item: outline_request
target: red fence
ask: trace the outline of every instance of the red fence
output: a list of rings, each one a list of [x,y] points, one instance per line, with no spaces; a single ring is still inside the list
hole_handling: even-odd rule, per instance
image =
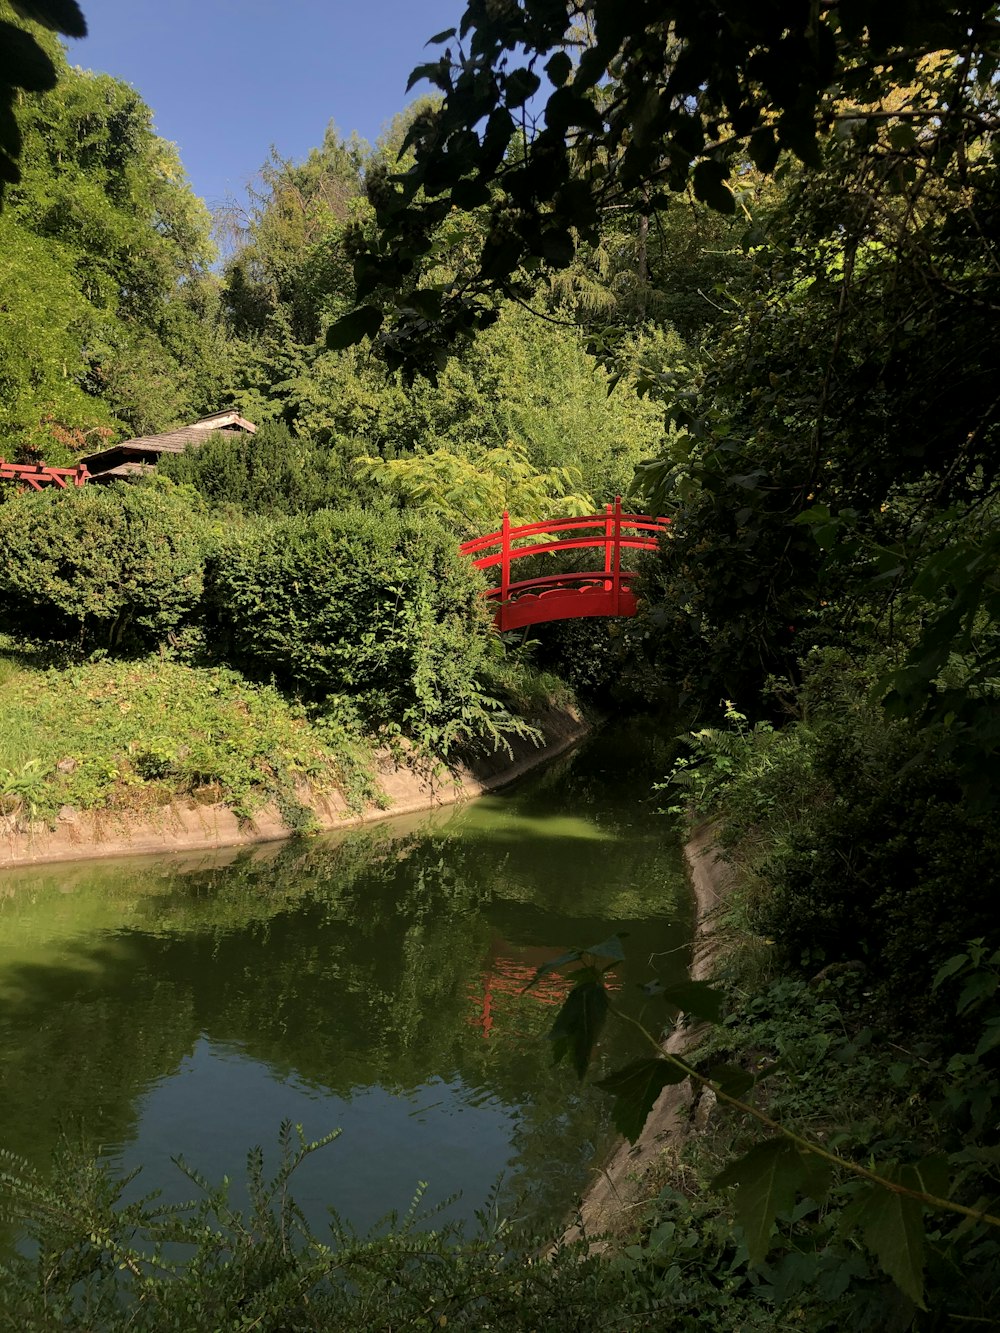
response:
[[[506,511],[499,531],[465,542],[460,548],[461,554],[473,557],[477,569],[499,569],[499,583],[487,591],[486,597],[497,604],[495,621],[497,629],[504,630],[562,619],[598,616],[633,616],[637,608],[634,587],[638,572],[622,568],[622,551],[655,551],[660,537],[668,530],[670,519],[622,512],[620,496],[607,506],[604,513],[511,527]],[[602,569],[539,576],[511,582],[511,565],[522,558],[590,548],[603,551]]]
[[[51,467],[44,464],[23,464],[9,463],[0,457],[0,480],[13,480],[38,491],[50,485],[63,489],[70,485],[77,487],[83,486],[91,476],[85,465],[81,464],[74,468]]]

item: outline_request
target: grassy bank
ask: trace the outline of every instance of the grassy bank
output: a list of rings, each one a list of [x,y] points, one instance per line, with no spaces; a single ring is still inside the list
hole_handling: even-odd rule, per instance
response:
[[[241,818],[250,818],[264,803],[275,801],[292,829],[304,826],[310,816],[301,798],[306,790],[321,794],[338,791],[353,805],[377,798],[369,751],[359,739],[327,723],[310,721],[303,709],[270,686],[251,683],[231,669],[193,667],[156,656],[132,661],[103,660],[62,668],[41,665],[28,654],[8,651],[0,655],[0,687],[5,702],[0,722],[0,800],[5,818],[21,826],[33,820],[53,821],[65,805],[80,811],[104,810],[128,817],[141,817],[181,795],[229,805]]]
[[[289,832],[306,832],[316,826],[315,805],[329,800],[353,814],[389,806],[377,772],[385,748],[423,771],[444,773],[446,764],[477,757],[457,746],[448,758],[413,745],[392,728],[372,735],[341,699],[308,704],[270,684],[256,683],[229,666],[195,666],[158,653],[143,658],[67,661],[63,653],[0,635],[0,831],[7,834],[71,826],[80,815],[108,816],[108,832],[156,822],[157,812],[179,799],[231,809],[239,821],[252,821],[264,807],[276,808]],[[532,720],[556,718],[576,706],[571,692],[553,676],[500,659],[489,686],[504,701],[522,736],[543,739]],[[498,763],[510,749],[500,739]]]

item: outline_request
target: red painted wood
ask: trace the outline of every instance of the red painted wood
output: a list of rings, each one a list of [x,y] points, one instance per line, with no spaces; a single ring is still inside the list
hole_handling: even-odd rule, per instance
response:
[[[65,489],[69,485],[76,487],[83,486],[91,475],[83,463],[74,468],[51,467],[44,464],[19,464],[8,462],[0,457],[0,480],[12,480],[37,491],[52,485],[58,489]]]
[[[502,631],[555,620],[599,616],[635,616],[638,606],[633,588],[638,575],[621,567],[622,550],[656,550],[660,536],[669,529],[669,519],[622,512],[620,496],[605,507],[604,513],[510,527],[509,515],[505,512],[500,530],[461,544],[460,553],[472,557],[477,569],[499,568],[499,582],[483,595],[496,606],[495,625]],[[511,582],[511,563],[527,557],[583,549],[600,550],[602,568],[543,576]],[[549,536],[547,541],[529,540]]]

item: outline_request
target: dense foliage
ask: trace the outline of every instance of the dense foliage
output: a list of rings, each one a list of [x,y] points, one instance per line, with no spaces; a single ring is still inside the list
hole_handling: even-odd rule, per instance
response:
[[[21,180],[17,161],[22,145],[22,135],[13,109],[23,91],[37,91],[53,88],[57,77],[56,66],[42,43],[23,27],[10,22],[11,11],[20,18],[30,20],[51,30],[75,37],[86,36],[86,24],[76,0],[14,0],[0,11],[0,41],[4,47],[0,78],[0,202],[7,185]]]
[[[0,339],[0,419],[4,455],[67,463],[76,451],[90,452],[115,433],[137,434],[215,409],[225,357],[212,318],[218,299],[207,266],[213,256],[207,209],[188,187],[175,147],[153,134],[151,112],[131,87],[117,80],[71,68],[57,42],[47,41],[58,82],[52,90],[23,96],[18,111],[21,177],[7,188],[0,231],[0,283],[6,312]]]
[[[265,679],[256,701],[293,694],[330,733],[403,735],[434,754],[498,739],[518,725],[495,696],[517,688],[518,662],[533,653],[605,700],[621,700],[622,682],[693,719],[671,786],[677,813],[711,817],[745,887],[729,918],[742,940],[726,999],[689,988],[673,1005],[724,1023],[692,1068],[658,1053],[606,1081],[623,1131],[634,1137],[659,1089],[687,1078],[729,1109],[671,1177],[625,1266],[502,1264],[491,1247],[438,1246],[412,1259],[403,1238],[290,1251],[262,1212],[258,1250],[195,1211],[200,1262],[156,1277],[127,1251],[132,1220],[167,1238],[162,1219],[118,1212],[103,1176],[79,1178],[87,1206],[57,1245],[69,1204],[52,1196],[37,1215],[60,1297],[119,1318],[113,1266],[123,1261],[153,1328],[198,1316],[214,1327],[244,1292],[251,1322],[343,1317],[355,1295],[400,1308],[399,1263],[412,1278],[413,1317],[483,1326],[483,1292],[503,1292],[490,1318],[573,1327],[581,1298],[631,1324],[674,1318],[722,1328],[943,1327],[946,1321],[988,1322],[997,1283],[998,982],[996,786],[1000,770],[1000,470],[997,465],[998,11],[988,3],[640,3],[470,2],[458,28],[433,38],[444,54],[418,69],[442,94],[414,105],[373,149],[333,128],[303,163],[270,159],[245,213],[227,217],[225,267],[210,271],[207,219],[134,91],[70,69],[50,41],[60,84],[20,102],[23,178],[8,187],[0,231],[2,452],[63,462],[101,439],[165,426],[232,401],[263,427],[251,441],[218,438],[164,465],[171,486],[13,498],[0,505],[0,588],[8,628],[123,653],[154,645]],[[517,656],[492,638],[454,544],[509,509],[520,519],[601,502],[628,486],[637,466],[637,493],[673,520],[633,625],[546,629]],[[575,953],[577,987],[552,1032],[582,1075],[613,998],[603,979],[618,942]],[[3,798],[30,804],[42,789],[20,754]],[[40,1289],[23,1264],[11,1279],[26,1320]],[[219,1254],[235,1254],[236,1285],[204,1283]],[[171,749],[160,760],[187,780],[186,757]],[[260,769],[256,749],[227,772]]]

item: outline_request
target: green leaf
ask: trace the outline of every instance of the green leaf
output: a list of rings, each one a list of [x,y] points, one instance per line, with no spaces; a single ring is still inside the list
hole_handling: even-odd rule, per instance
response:
[[[56,71],[49,57],[29,33],[7,22],[0,22],[0,82],[29,91],[44,91],[56,86]]]
[[[422,315],[429,319],[434,319],[440,317],[442,301],[442,294],[439,290],[431,289],[421,289],[411,293],[407,299],[408,305]]]
[[[832,517],[828,506],[824,504],[816,504],[802,511],[791,520],[792,523],[804,525],[829,524]]]
[[[580,1080],[584,1077],[594,1045],[606,1019],[609,1006],[608,994],[601,982],[588,981],[576,985],[565,1001],[548,1036],[553,1043],[553,1063],[558,1064],[568,1053]]]
[[[383,312],[376,306],[368,305],[360,307],[337,320],[327,331],[326,340],[327,347],[332,350],[339,350],[358,343],[365,337],[374,337],[383,323]]]
[[[429,38],[424,46],[439,44],[455,36],[457,29],[453,27],[442,31]]]
[[[552,229],[543,233],[541,240],[541,252],[547,263],[556,268],[566,268],[572,261],[575,254],[575,248],[572,237],[568,231],[561,229]]]
[[[922,1216],[924,1207],[917,1201],[873,1183],[866,1186],[863,1195],[843,1213],[841,1225],[846,1231],[853,1225],[860,1227],[867,1247],[876,1258],[880,1266],[918,1307],[923,1308],[924,1237]]]
[[[769,1251],[772,1227],[777,1214],[791,1208],[799,1191],[818,1201],[827,1193],[832,1173],[829,1164],[814,1154],[800,1150],[796,1145],[783,1138],[773,1138],[755,1146],[742,1158],[730,1164],[712,1183],[714,1188],[736,1184],[736,1215],[745,1235],[749,1258],[752,1263],[761,1263]]]
[[[967,1009],[994,995],[1000,983],[1000,979],[995,974],[985,971],[975,971],[963,989],[956,1004],[956,1011],[961,1014]]]
[[[974,1051],[974,1057],[978,1059],[1000,1045],[1000,1018],[995,1018],[988,1021],[984,1026],[983,1034]]]
[[[889,139],[892,147],[898,150],[907,150],[913,147],[917,141],[917,133],[912,125],[904,123],[893,126],[889,131]]]
[[[14,156],[20,153],[22,142],[22,137],[15,118],[9,107],[0,103],[0,149]]]
[[[524,104],[540,87],[541,79],[534,72],[524,68],[516,68],[506,77],[504,85],[505,101],[508,108],[515,108]]]
[[[725,1002],[725,995],[704,981],[691,981],[666,987],[662,991],[663,998],[674,1008],[696,1017],[712,1023],[720,1023]]]
[[[776,164],[780,153],[780,149],[772,128],[768,126],[761,126],[750,135],[749,146],[749,153],[756,167],[763,173],[770,173]]]
[[[741,1067],[725,1063],[721,1063],[708,1069],[706,1076],[719,1085],[721,1091],[729,1096],[740,1098],[753,1087],[756,1081],[754,1075]]]
[[[665,1086],[682,1083],[687,1076],[677,1065],[663,1058],[652,1057],[636,1061],[595,1083],[597,1087],[612,1094],[615,1098],[613,1117],[616,1128],[633,1143],[638,1139],[651,1109]]]
[[[425,79],[446,93],[451,90],[451,75],[450,64],[447,58],[443,56],[437,61],[425,63],[414,68],[410,74],[406,87],[406,92],[410,91],[414,85]]]
[[[769,1251],[772,1227],[777,1213],[791,1207],[794,1202],[800,1177],[800,1153],[794,1145],[781,1137],[757,1145],[742,1158],[730,1165],[711,1182],[715,1188],[736,1184],[736,1217],[745,1234],[749,1258],[752,1263],[761,1263]]]
[[[489,202],[490,196],[489,189],[481,180],[460,180],[452,187],[451,196],[452,203],[458,208],[464,211],[470,211]]]

